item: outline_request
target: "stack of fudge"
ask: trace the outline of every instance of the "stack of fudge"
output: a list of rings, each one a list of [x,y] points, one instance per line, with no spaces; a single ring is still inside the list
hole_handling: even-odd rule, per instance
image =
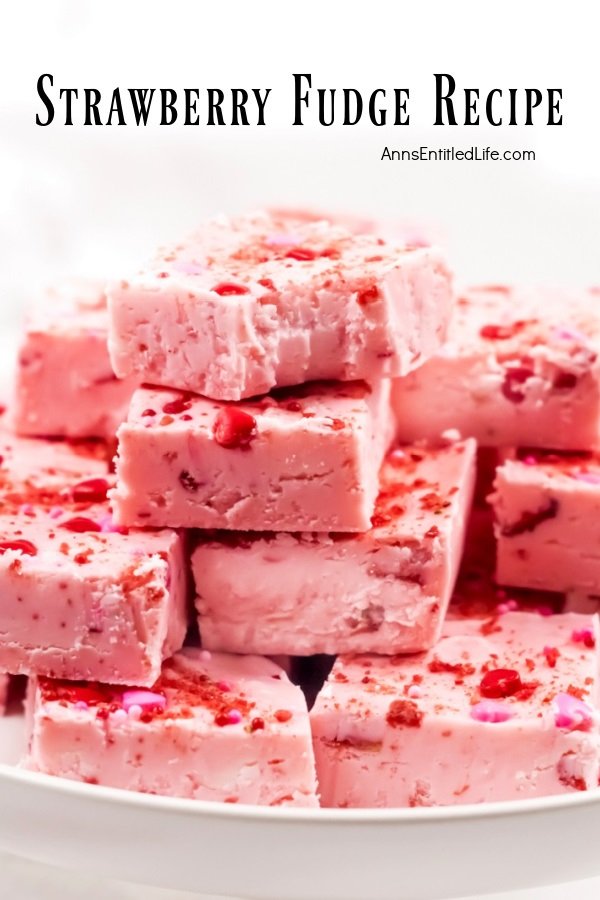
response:
[[[472,803],[593,789],[600,778],[598,615],[600,597],[600,454],[596,450],[600,414],[600,291],[558,293],[491,286],[456,293],[443,255],[435,247],[382,237],[375,227],[290,211],[273,211],[211,221],[189,238],[159,251],[141,273],[115,284],[73,283],[55,293],[27,323],[18,361],[15,396],[0,433],[0,659],[2,700],[10,675],[29,675],[25,767],[49,774],[140,791],[224,802],[290,806],[393,807]]]

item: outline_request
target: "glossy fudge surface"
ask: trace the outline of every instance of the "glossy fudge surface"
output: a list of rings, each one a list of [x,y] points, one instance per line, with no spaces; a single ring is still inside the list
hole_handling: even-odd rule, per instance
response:
[[[186,648],[164,664],[160,677],[150,690],[109,688],[101,685],[38,680],[30,691],[29,748],[24,764],[27,768],[72,779],[150,793],[234,803],[292,806],[317,806],[315,770],[306,702],[300,689],[291,684],[283,670],[271,661],[253,656],[235,657]]]
[[[471,440],[434,448],[414,446],[394,449],[387,456],[380,474],[380,491],[370,529],[361,534],[299,532],[293,533],[198,533],[192,559],[200,631],[205,648],[235,652],[288,653],[296,656],[323,653],[373,652],[390,653],[423,650],[436,641],[453,588],[462,551],[475,474],[475,442]]]
[[[388,379],[370,389],[365,383],[315,384],[285,390],[254,401],[229,404],[166,389],[144,387],[135,392],[127,421],[119,428],[118,479],[112,498],[117,522],[128,525],[288,531],[301,529],[358,531],[368,529],[377,494],[379,468],[393,432]]]
[[[136,379],[119,380],[113,373],[108,352],[108,316],[103,283],[93,280],[78,280],[66,283],[48,293],[44,306],[31,311],[27,321],[19,352],[15,384],[14,427],[21,435],[84,438],[92,437],[111,438],[126,415],[129,401],[136,383]]]
[[[16,674],[37,674],[67,678],[94,678],[119,683],[151,684],[157,677],[162,659],[181,647],[187,624],[187,578],[181,537],[173,530],[124,533],[114,526],[106,496],[113,481],[96,445],[73,445],[57,441],[37,441],[0,435],[0,669]]]
[[[443,341],[452,304],[451,275],[438,249],[390,242],[374,235],[358,235],[332,221],[302,221],[287,214],[260,212],[233,219],[222,217],[209,222],[187,240],[159,250],[153,261],[135,276],[112,287],[108,295],[111,314],[110,350],[115,371],[121,376],[135,375],[140,381],[192,391],[221,400],[235,400],[268,392],[273,388],[324,379],[372,381],[406,373],[432,355]]]
[[[463,437],[474,436],[482,446],[532,446],[584,451],[597,445],[599,436],[600,320],[597,310],[600,300],[598,289],[577,292],[492,286],[466,290],[457,300],[446,345],[419,369],[394,383],[393,401],[399,424],[399,439],[406,440],[434,438],[449,428],[457,428]]]
[[[491,498],[496,520],[497,554],[497,578],[499,583],[591,595],[600,595],[600,455],[596,452],[576,454],[552,453],[539,450],[522,450],[508,455],[497,471],[494,492]]]
[[[319,787],[324,807],[401,807],[475,803],[525,798],[597,788],[600,762],[598,700],[598,617],[565,615],[543,616],[537,613],[507,612],[493,619],[454,617],[447,621],[441,641],[426,654],[401,657],[339,656],[311,714]]]

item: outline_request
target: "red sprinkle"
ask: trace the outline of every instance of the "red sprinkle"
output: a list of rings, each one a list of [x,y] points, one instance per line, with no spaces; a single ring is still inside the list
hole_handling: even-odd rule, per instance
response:
[[[394,728],[403,726],[412,727],[420,727],[424,714],[417,706],[414,702],[410,700],[401,699],[393,701],[390,705],[386,716],[386,720],[389,725]]]
[[[100,503],[106,500],[108,491],[110,486],[106,479],[100,478],[92,478],[80,482],[73,487],[72,491],[73,501],[80,503]]]
[[[358,294],[357,299],[358,305],[364,306],[379,299],[379,289],[375,284],[362,290]]]
[[[258,730],[263,730],[265,727],[265,723],[263,719],[258,717],[252,719],[250,727],[251,732],[254,732]]]
[[[513,337],[527,325],[526,321],[519,320],[514,322],[503,325],[492,324],[484,325],[480,330],[480,336],[485,339],[492,340],[506,340]]]
[[[212,288],[213,291],[222,296],[227,296],[242,295],[249,292],[249,288],[244,285],[238,284],[231,282],[221,282]]]
[[[549,646],[544,646],[543,651],[547,665],[551,668],[555,668],[558,659],[560,655],[558,648]]]
[[[293,715],[291,711],[287,710],[276,710],[274,714],[275,719],[280,723],[284,723],[290,721]]]
[[[152,409],[148,408],[143,411],[141,415],[143,416],[141,417],[152,417],[156,415],[156,411]]]
[[[0,554],[10,550],[19,551],[25,555],[36,556],[38,551],[34,544],[29,541],[22,539],[24,540],[5,541],[0,543]]]
[[[235,407],[223,407],[216,416],[213,426],[213,435],[216,442],[221,446],[229,449],[247,447],[256,436],[257,430],[256,420],[251,414]]]
[[[96,522],[89,518],[80,516],[76,516],[62,523],[61,522],[61,527],[73,532],[79,533],[90,532],[101,532],[101,526]]]
[[[522,689],[523,685],[520,676],[516,670],[506,669],[491,669],[483,677],[480,683],[480,692],[483,697],[496,699],[512,696]]]
[[[504,379],[501,388],[502,394],[508,400],[516,404],[523,402],[525,398],[525,393],[522,385],[534,375],[533,369],[520,366],[514,366],[506,369]]]
[[[286,257],[300,261],[307,261],[315,259],[317,254],[312,250],[308,248],[297,247],[290,250],[286,253]]]
[[[181,395],[175,399],[166,403],[162,408],[165,414],[175,415],[183,412],[190,408],[190,399],[185,395]]]
[[[263,278],[258,280],[258,284],[259,284],[269,290],[275,291],[276,289],[274,282],[269,278]]]
[[[577,385],[578,380],[577,376],[573,373],[565,371],[559,371],[556,375],[553,382],[553,388],[556,390],[573,390]]]

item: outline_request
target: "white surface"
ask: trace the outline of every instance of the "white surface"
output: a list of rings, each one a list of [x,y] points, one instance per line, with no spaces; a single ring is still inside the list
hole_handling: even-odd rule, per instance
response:
[[[0,851],[82,872],[93,878],[110,878],[176,890],[266,900],[438,900],[553,883],[600,875],[600,854],[590,853],[591,836],[600,833],[600,792],[468,808],[371,811],[347,810],[292,810],[222,805],[149,796],[82,784],[21,771],[11,764],[19,753],[22,729],[19,717],[11,716],[0,722],[0,744],[5,762],[0,765],[2,812],[0,819]]]
[[[0,853],[0,897],[4,900],[84,900],[197,900],[203,895],[124,883],[59,869]],[[600,878],[571,884],[565,884],[511,893],[487,895],[484,900],[566,900],[596,900],[600,895]],[[201,900],[224,900],[223,895],[219,897],[204,895]],[[463,900],[483,900],[472,897]],[[362,900],[373,900],[367,896]]]

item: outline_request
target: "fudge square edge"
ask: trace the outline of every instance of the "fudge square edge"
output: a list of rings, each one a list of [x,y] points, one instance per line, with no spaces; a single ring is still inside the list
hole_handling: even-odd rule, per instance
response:
[[[600,454],[597,450],[586,453],[560,453],[528,448],[508,451],[503,455],[495,477],[493,492],[489,499],[494,512],[497,555],[496,560],[496,576],[499,583],[512,586],[597,596],[600,591]]]
[[[593,308],[600,303],[600,288],[570,290],[492,285],[459,290],[448,332],[448,341],[434,357],[406,376],[394,381],[392,401],[398,420],[398,436],[401,440],[434,439],[449,428],[457,428],[463,437],[474,436],[481,446],[532,446],[569,450],[586,450],[597,445],[600,428],[600,318]]]
[[[370,530],[360,534],[326,533],[197,533],[193,539],[192,560],[200,634],[206,649],[234,652],[302,655],[374,652],[383,654],[421,651],[432,645],[439,635],[458,572],[474,485],[476,448],[474,439],[433,447],[416,445],[390,450],[380,470],[380,490]]]
[[[93,279],[74,279],[59,284],[47,292],[45,307],[30,309],[21,340],[17,364],[12,415],[14,429],[19,435],[35,437],[101,438],[112,441],[119,424],[125,419],[131,395],[137,383],[134,379],[120,380],[113,374],[108,351],[108,314],[104,282]]]
[[[123,533],[114,525],[106,497],[112,482],[105,459],[90,454],[92,445],[18,438],[2,432],[0,444],[0,669],[15,674],[38,674],[75,679],[90,678],[121,683],[150,684],[156,679],[163,658],[181,648],[187,628],[188,583],[184,554],[184,536],[172,530]]]
[[[279,806],[318,806],[314,757],[305,696],[276,663],[263,657],[214,654],[195,648],[185,648],[163,664],[161,674],[151,690],[118,689],[104,685],[35,680],[29,689],[29,747],[22,765],[28,769],[87,782],[138,791],[204,800]]]
[[[110,334],[109,345],[114,371],[121,377],[136,375],[141,382],[187,390],[220,400],[237,400],[265,393],[274,388],[318,380],[373,380],[406,373],[432,355],[443,342],[453,302],[452,277],[440,250],[430,247],[391,244],[374,235],[357,235],[330,221],[300,221],[284,214],[260,212],[234,218],[219,217],[206,224],[187,240],[159,250],[154,259],[135,276],[109,287]]]
[[[378,491],[378,476],[381,462],[393,435],[394,424],[389,402],[390,382],[384,379],[371,388],[363,382],[309,384],[282,390],[262,398],[230,404],[166,388],[140,387],[133,396],[128,417],[118,430],[117,485],[111,496],[116,521],[121,525],[252,530],[362,531],[368,529]]]
[[[598,617],[573,614],[542,615],[537,612],[507,612],[492,618],[448,618],[441,641],[430,652],[410,657],[339,656],[310,713],[322,806],[330,807],[411,807],[502,801],[598,788],[600,753],[598,698]]]

